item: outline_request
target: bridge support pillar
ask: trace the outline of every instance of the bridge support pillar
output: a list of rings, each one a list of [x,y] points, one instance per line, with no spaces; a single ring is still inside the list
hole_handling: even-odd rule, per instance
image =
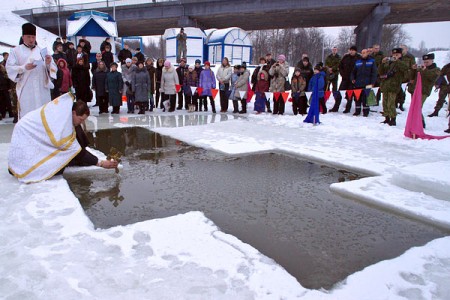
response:
[[[370,14],[355,28],[354,32],[356,35],[356,45],[359,51],[366,47],[370,47],[374,44],[381,44],[382,27],[384,19],[390,12],[391,9],[389,5],[385,4],[380,4],[374,8]]]

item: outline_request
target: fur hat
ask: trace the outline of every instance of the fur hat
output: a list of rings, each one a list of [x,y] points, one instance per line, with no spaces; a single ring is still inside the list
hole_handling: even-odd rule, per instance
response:
[[[434,53],[430,53],[422,56],[422,60],[434,60],[435,58],[435,57]]]
[[[171,67],[171,62],[168,60],[167,59],[164,63],[164,67]]]
[[[26,23],[22,25],[22,35],[32,35],[36,36],[36,26],[30,23]]]

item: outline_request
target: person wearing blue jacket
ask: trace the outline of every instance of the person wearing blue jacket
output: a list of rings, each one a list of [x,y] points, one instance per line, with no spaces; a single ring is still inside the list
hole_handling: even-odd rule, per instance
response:
[[[314,74],[312,78],[310,80],[308,86],[308,91],[312,92],[316,83],[318,84],[318,88],[319,104],[322,109],[322,113],[325,114],[327,113],[327,108],[325,104],[324,94],[325,86],[325,82],[326,74],[323,69],[323,65],[320,63],[314,67]]]
[[[356,106],[354,116],[360,115],[361,111],[361,103],[363,106],[363,117],[368,117],[370,109],[367,105],[367,100],[366,89],[371,89],[375,84],[377,80],[377,76],[378,72],[376,63],[374,58],[370,57],[367,49],[363,49],[361,52],[361,58],[356,61],[353,70],[351,74],[351,80],[356,90],[357,89],[361,89],[363,90],[358,101],[354,96]]]

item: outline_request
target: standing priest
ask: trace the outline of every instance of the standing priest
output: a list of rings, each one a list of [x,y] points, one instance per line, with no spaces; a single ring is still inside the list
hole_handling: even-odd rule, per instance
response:
[[[27,23],[22,26],[22,37],[23,43],[12,49],[6,65],[7,72],[10,79],[17,83],[16,88],[19,110],[18,109],[19,118],[23,117],[28,113],[51,101],[51,96],[50,91],[53,87],[52,78],[56,80],[57,67],[52,58],[47,52],[47,48],[41,49],[36,43],[36,28],[32,23]]]

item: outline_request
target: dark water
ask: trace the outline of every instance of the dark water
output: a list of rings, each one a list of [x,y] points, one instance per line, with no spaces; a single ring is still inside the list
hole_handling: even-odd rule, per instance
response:
[[[67,177],[72,189],[96,227],[103,228],[156,218],[166,217],[195,210],[202,211],[223,230],[250,244],[279,263],[306,288],[329,288],[349,275],[379,261],[395,257],[412,247],[422,245],[433,239],[446,235],[442,230],[332,194],[329,190],[330,183],[358,178],[358,175],[278,154],[262,154],[239,157],[231,157],[190,146],[170,138],[164,137],[141,128],[99,130],[92,139],[96,148],[107,153],[112,145],[124,153],[123,162],[124,167],[119,176],[112,174],[84,174]]]

